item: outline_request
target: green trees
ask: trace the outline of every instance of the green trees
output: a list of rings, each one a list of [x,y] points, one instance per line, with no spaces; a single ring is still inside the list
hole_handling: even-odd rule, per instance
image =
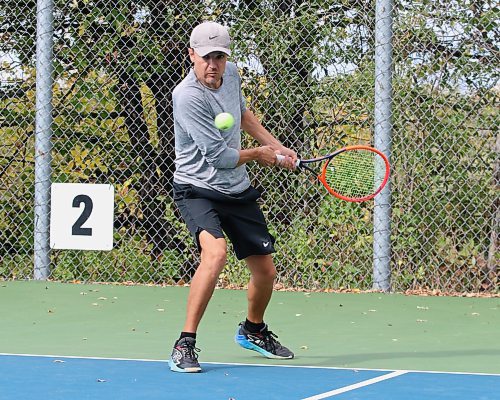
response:
[[[347,144],[373,141],[374,4],[360,0],[351,1],[287,0],[202,1],[56,0],[54,18],[54,60],[55,66],[53,150],[53,182],[112,182],[116,191],[115,250],[109,253],[53,252],[54,278],[70,279],[152,282],[188,280],[196,261],[189,238],[174,214],[171,198],[171,182],[174,164],[171,92],[189,68],[186,50],[191,29],[202,19],[215,19],[229,26],[234,40],[233,59],[241,67],[247,103],[282,141],[307,157]],[[497,6],[491,1],[456,1],[443,6],[430,2],[402,2],[396,4],[394,19],[393,251],[394,289],[433,287],[450,290],[498,290],[498,93],[498,47]],[[264,208],[281,246],[277,259],[282,284],[306,287],[371,287],[372,204],[352,205],[329,200],[300,177],[281,172],[273,173],[251,165],[252,178],[265,192]],[[0,11],[0,277],[31,276],[33,170],[34,83],[36,2],[8,0]],[[240,264],[224,272],[225,283],[244,283]],[[298,233],[307,232],[305,241]]]

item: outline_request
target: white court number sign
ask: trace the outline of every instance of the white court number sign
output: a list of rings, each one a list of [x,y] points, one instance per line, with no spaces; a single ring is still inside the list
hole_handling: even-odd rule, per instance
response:
[[[50,247],[54,249],[101,250],[111,250],[113,246],[114,196],[114,189],[112,185],[101,184],[52,183],[51,188]]]

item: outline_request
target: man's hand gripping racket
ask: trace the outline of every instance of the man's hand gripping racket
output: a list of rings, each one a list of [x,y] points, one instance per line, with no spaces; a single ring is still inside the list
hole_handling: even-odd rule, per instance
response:
[[[328,191],[332,195],[340,199],[352,202],[360,202],[369,200],[373,198],[383,189],[387,182],[389,177],[390,167],[387,157],[377,149],[368,146],[356,145],[339,149],[333,153],[317,158],[302,160],[297,160],[296,167],[302,170],[307,170],[315,175]],[[311,166],[318,163],[323,163],[319,172],[313,170]],[[285,156],[277,154],[277,164],[285,160]]]

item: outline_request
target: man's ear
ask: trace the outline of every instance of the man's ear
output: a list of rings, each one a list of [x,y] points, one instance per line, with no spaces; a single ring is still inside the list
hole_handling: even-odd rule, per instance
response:
[[[194,50],[192,48],[188,48],[188,52],[191,62],[194,62],[194,58],[195,54]]]

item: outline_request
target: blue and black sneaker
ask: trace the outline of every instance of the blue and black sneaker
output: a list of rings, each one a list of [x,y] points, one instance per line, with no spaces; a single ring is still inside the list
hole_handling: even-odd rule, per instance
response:
[[[235,338],[235,342],[244,348],[256,351],[267,358],[278,359],[291,359],[295,356],[289,349],[283,346],[275,339],[279,336],[268,330],[267,325],[258,333],[252,333],[245,329],[244,322],[240,322]]]
[[[171,358],[168,362],[171,370],[175,372],[186,372],[184,373],[200,372],[201,370],[200,364],[198,362],[198,354],[196,353],[201,350],[195,347],[196,341],[194,338],[188,337],[184,337],[186,338],[179,339],[174,346],[172,353]]]

